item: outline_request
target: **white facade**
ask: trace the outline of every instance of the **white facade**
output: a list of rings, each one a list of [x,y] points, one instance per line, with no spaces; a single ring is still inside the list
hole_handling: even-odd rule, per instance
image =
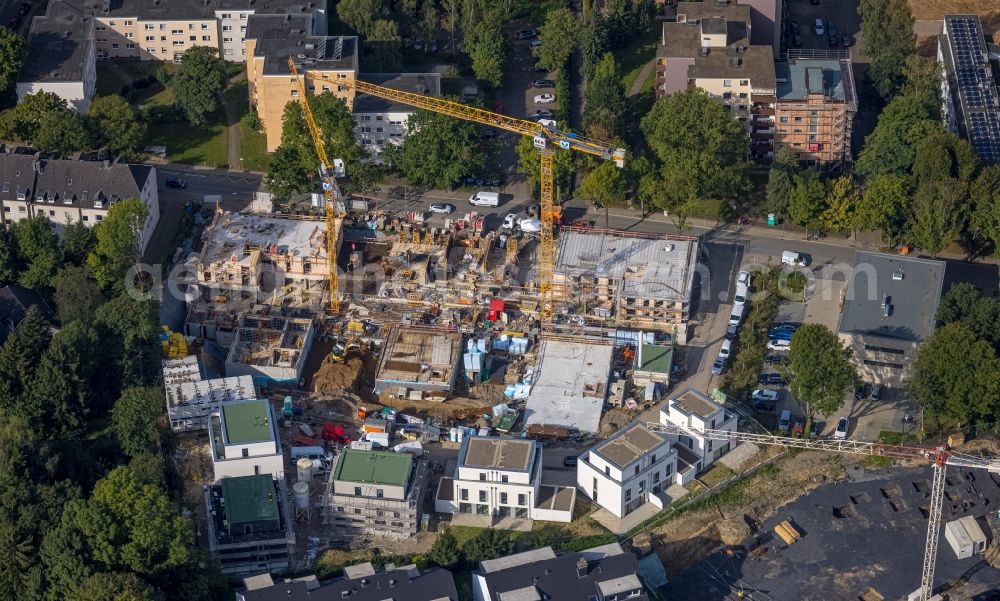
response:
[[[144,253],[158,223],[160,215],[158,200],[158,191],[156,173],[155,167],[151,167],[141,191],[139,199],[148,209],[147,219],[138,235],[140,253]],[[89,223],[94,224],[93,219]]]
[[[92,55],[85,65],[84,78],[79,81],[50,82],[46,81],[17,81],[16,88],[19,103],[28,95],[40,92],[47,92],[53,94],[66,101],[70,108],[80,113],[87,112],[95,94],[96,76],[95,58]]]
[[[215,483],[224,478],[265,474],[271,474],[274,479],[281,481],[284,477],[284,460],[277,428],[277,421],[273,409],[267,400],[231,402],[222,405],[219,412],[212,414],[209,419],[209,439],[212,456]],[[252,404],[261,407],[260,417],[252,418],[255,423],[262,424],[267,433],[263,439],[255,440],[232,440],[231,424],[227,424],[225,416],[228,408]]]
[[[224,60],[234,62],[246,62],[245,40],[248,17],[255,11],[249,10],[217,10],[214,15],[219,23],[220,52]]]
[[[575,491],[558,501],[560,492],[567,489],[541,485],[542,465],[542,448],[536,441],[502,439],[486,437],[466,437],[463,442],[457,467],[452,477],[442,478],[435,502],[435,511],[442,513],[475,514],[497,519],[510,517],[565,522],[571,522]]]
[[[677,453],[665,436],[651,431],[638,422],[633,424],[579,457],[577,468],[577,487],[586,496],[618,518],[624,517],[670,486],[677,471]]]
[[[401,145],[406,136],[406,125],[409,118],[416,110],[399,109],[386,112],[355,112],[355,118],[357,125],[355,130],[357,142],[372,155],[377,158],[388,145]]]
[[[706,469],[718,458],[730,450],[732,443],[708,439],[698,434],[706,429],[736,432],[737,426],[737,415],[726,412],[723,406],[702,393],[688,388],[672,399],[660,413],[660,423],[666,425],[670,424],[684,428],[692,435],[666,435],[670,441],[682,446],[693,454],[698,461],[694,464],[690,478]]]

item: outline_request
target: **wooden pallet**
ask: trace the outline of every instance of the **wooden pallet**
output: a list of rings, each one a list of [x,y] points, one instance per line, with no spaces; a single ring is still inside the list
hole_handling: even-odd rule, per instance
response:
[[[774,530],[777,535],[788,545],[791,545],[801,539],[801,535],[796,528],[792,525],[790,521],[786,520],[777,525]]]

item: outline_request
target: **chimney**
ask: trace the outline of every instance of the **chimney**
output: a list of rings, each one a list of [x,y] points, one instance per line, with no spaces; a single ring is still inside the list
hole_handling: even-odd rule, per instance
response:
[[[576,563],[576,569],[578,578],[582,579],[587,576],[588,566],[587,560],[581,556]]]

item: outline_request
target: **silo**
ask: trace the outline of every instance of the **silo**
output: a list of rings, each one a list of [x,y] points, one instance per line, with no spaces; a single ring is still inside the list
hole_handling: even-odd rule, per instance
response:
[[[297,482],[292,486],[294,495],[296,509],[306,511],[309,509],[310,500],[309,491],[309,484],[305,482]]]
[[[301,457],[296,463],[298,477],[297,475],[298,483],[306,483],[308,488],[308,483],[312,481],[313,461],[306,457]]]

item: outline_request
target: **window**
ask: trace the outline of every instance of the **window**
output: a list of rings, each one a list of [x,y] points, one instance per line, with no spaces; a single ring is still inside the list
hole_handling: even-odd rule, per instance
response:
[[[136,48],[136,44],[134,43],[127,43],[126,46],[127,49],[134,49]]]
[[[189,41],[193,42],[197,41],[197,36],[189,36]]]
[[[466,502],[469,498],[469,490],[467,489],[460,489],[460,499]]]
[[[808,131],[811,133],[817,133],[818,131],[818,126],[814,125],[809,125],[808,127]]]
[[[637,464],[635,467],[634,474],[637,475],[639,474],[640,470],[640,466]]]
[[[347,75],[338,73],[337,75],[337,79],[346,79],[347,77]]]
[[[125,22],[124,20],[124,25],[127,26],[131,26],[133,25],[133,21],[127,20]]]
[[[660,473],[658,470],[653,473],[653,482],[657,484],[660,480]]]
[[[627,488],[625,491],[625,500],[626,502],[631,501],[632,497],[632,492],[631,488]]]
[[[193,30],[195,29],[195,25],[193,23],[189,23],[188,26],[188,30]]]
[[[650,462],[651,464],[655,464],[656,462],[656,455],[655,453],[651,455],[651,458]]]
[[[361,494],[361,487],[355,487],[354,492],[355,496],[360,496]]]
[[[232,55],[233,51],[230,49],[225,49],[224,52],[224,54],[228,56],[231,55]]]
[[[363,115],[361,118],[362,121],[369,121],[371,120],[371,116],[369,115]]]
[[[706,452],[711,452],[713,447],[713,442],[715,441],[709,440],[706,443]]]
[[[163,42],[167,41],[167,37],[165,36],[160,36],[160,41],[164,41]]]
[[[154,30],[154,25],[150,24],[145,24],[144,29],[147,31]]]
[[[183,34],[183,30],[179,29],[172,29],[171,32],[172,35],[181,35]]]
[[[605,468],[605,474],[606,476],[610,476],[610,469],[607,465]]]
[[[223,33],[224,32],[228,32],[232,31],[232,26],[226,25],[225,24],[222,28]]]
[[[292,90],[291,93],[291,97],[298,97],[298,91],[296,90]]]
[[[479,475],[479,480],[482,481],[486,481],[486,476],[485,472],[480,472]],[[370,127],[363,127],[362,130],[365,134],[366,133],[370,132]]]
[[[162,31],[166,30],[166,24],[161,24],[163,23],[159,24],[159,30]]]
[[[203,24],[205,23],[201,24],[201,29],[204,30],[208,30],[209,28],[208,24]]]
[[[779,123],[788,123],[788,117],[783,116],[779,118]]]
[[[100,25],[95,27],[96,31],[105,31],[106,29],[106,27],[102,25]]]
[[[231,19],[232,17],[231,13],[222,13],[221,18],[224,19]]]
[[[377,115],[376,117],[376,121],[383,121],[383,116],[381,115]]]
[[[376,488],[376,498],[384,498],[384,490],[380,488]]]
[[[89,220],[89,216],[85,215],[81,217],[83,222],[88,222]],[[9,211],[9,208],[5,208],[5,211]]]
[[[185,42],[182,40],[178,41],[174,41],[173,40],[172,45],[176,47],[179,46],[184,46]]]
[[[487,500],[487,491],[481,489],[478,493],[479,501],[482,502],[486,502]]]
[[[133,39],[134,35],[132,32],[127,32],[125,35],[126,39]]]
[[[202,41],[210,41],[211,39],[211,37],[206,35],[204,35],[201,37]]]
[[[526,495],[524,494],[518,494],[517,503],[520,507],[526,505]]]
[[[723,87],[732,87],[732,80],[730,80],[726,79],[728,80],[723,80]]]
[[[242,20],[246,20],[247,18],[247,14],[245,13],[241,13],[239,17]]]
[[[230,37],[224,37],[223,40],[226,43],[230,43],[234,40]]]
[[[865,350],[881,352],[896,354],[901,355],[905,354],[905,351],[902,349],[870,345],[865,344],[864,348]]]
[[[329,92],[330,90],[329,86],[324,85],[323,87],[322,85],[322,91],[325,92]]]
[[[117,49],[119,48],[119,44],[115,43],[112,44],[112,49]]]
[[[115,27],[116,25],[116,21],[110,21],[109,24],[111,27]]]
[[[501,475],[501,482],[506,484],[509,480],[509,476],[505,474]],[[381,133],[384,129],[380,127],[375,129],[377,133]]]
[[[249,450],[248,448],[244,448],[240,451],[242,451],[242,457],[247,458],[249,455]]]
[[[361,510],[360,508],[354,508],[354,513],[358,515],[360,515],[362,511]]]
[[[867,360],[867,359],[862,362],[866,365],[877,367],[885,367],[898,370],[903,368],[902,364],[893,363],[889,362],[872,360]]]
[[[749,80],[740,80],[740,86],[748,86],[749,84]]]
[[[145,41],[149,42],[153,42],[157,39],[156,38],[155,36],[146,36],[145,39]]]
[[[500,492],[500,503],[506,505],[508,502],[508,493],[504,492]]]
[[[383,146],[384,144],[384,139],[380,139],[382,138],[376,140],[376,145]]]
[[[247,28],[246,26],[241,26],[241,33],[245,33]]]
[[[639,481],[639,491],[640,493],[644,492],[645,488],[645,482],[646,481],[643,480]]]

